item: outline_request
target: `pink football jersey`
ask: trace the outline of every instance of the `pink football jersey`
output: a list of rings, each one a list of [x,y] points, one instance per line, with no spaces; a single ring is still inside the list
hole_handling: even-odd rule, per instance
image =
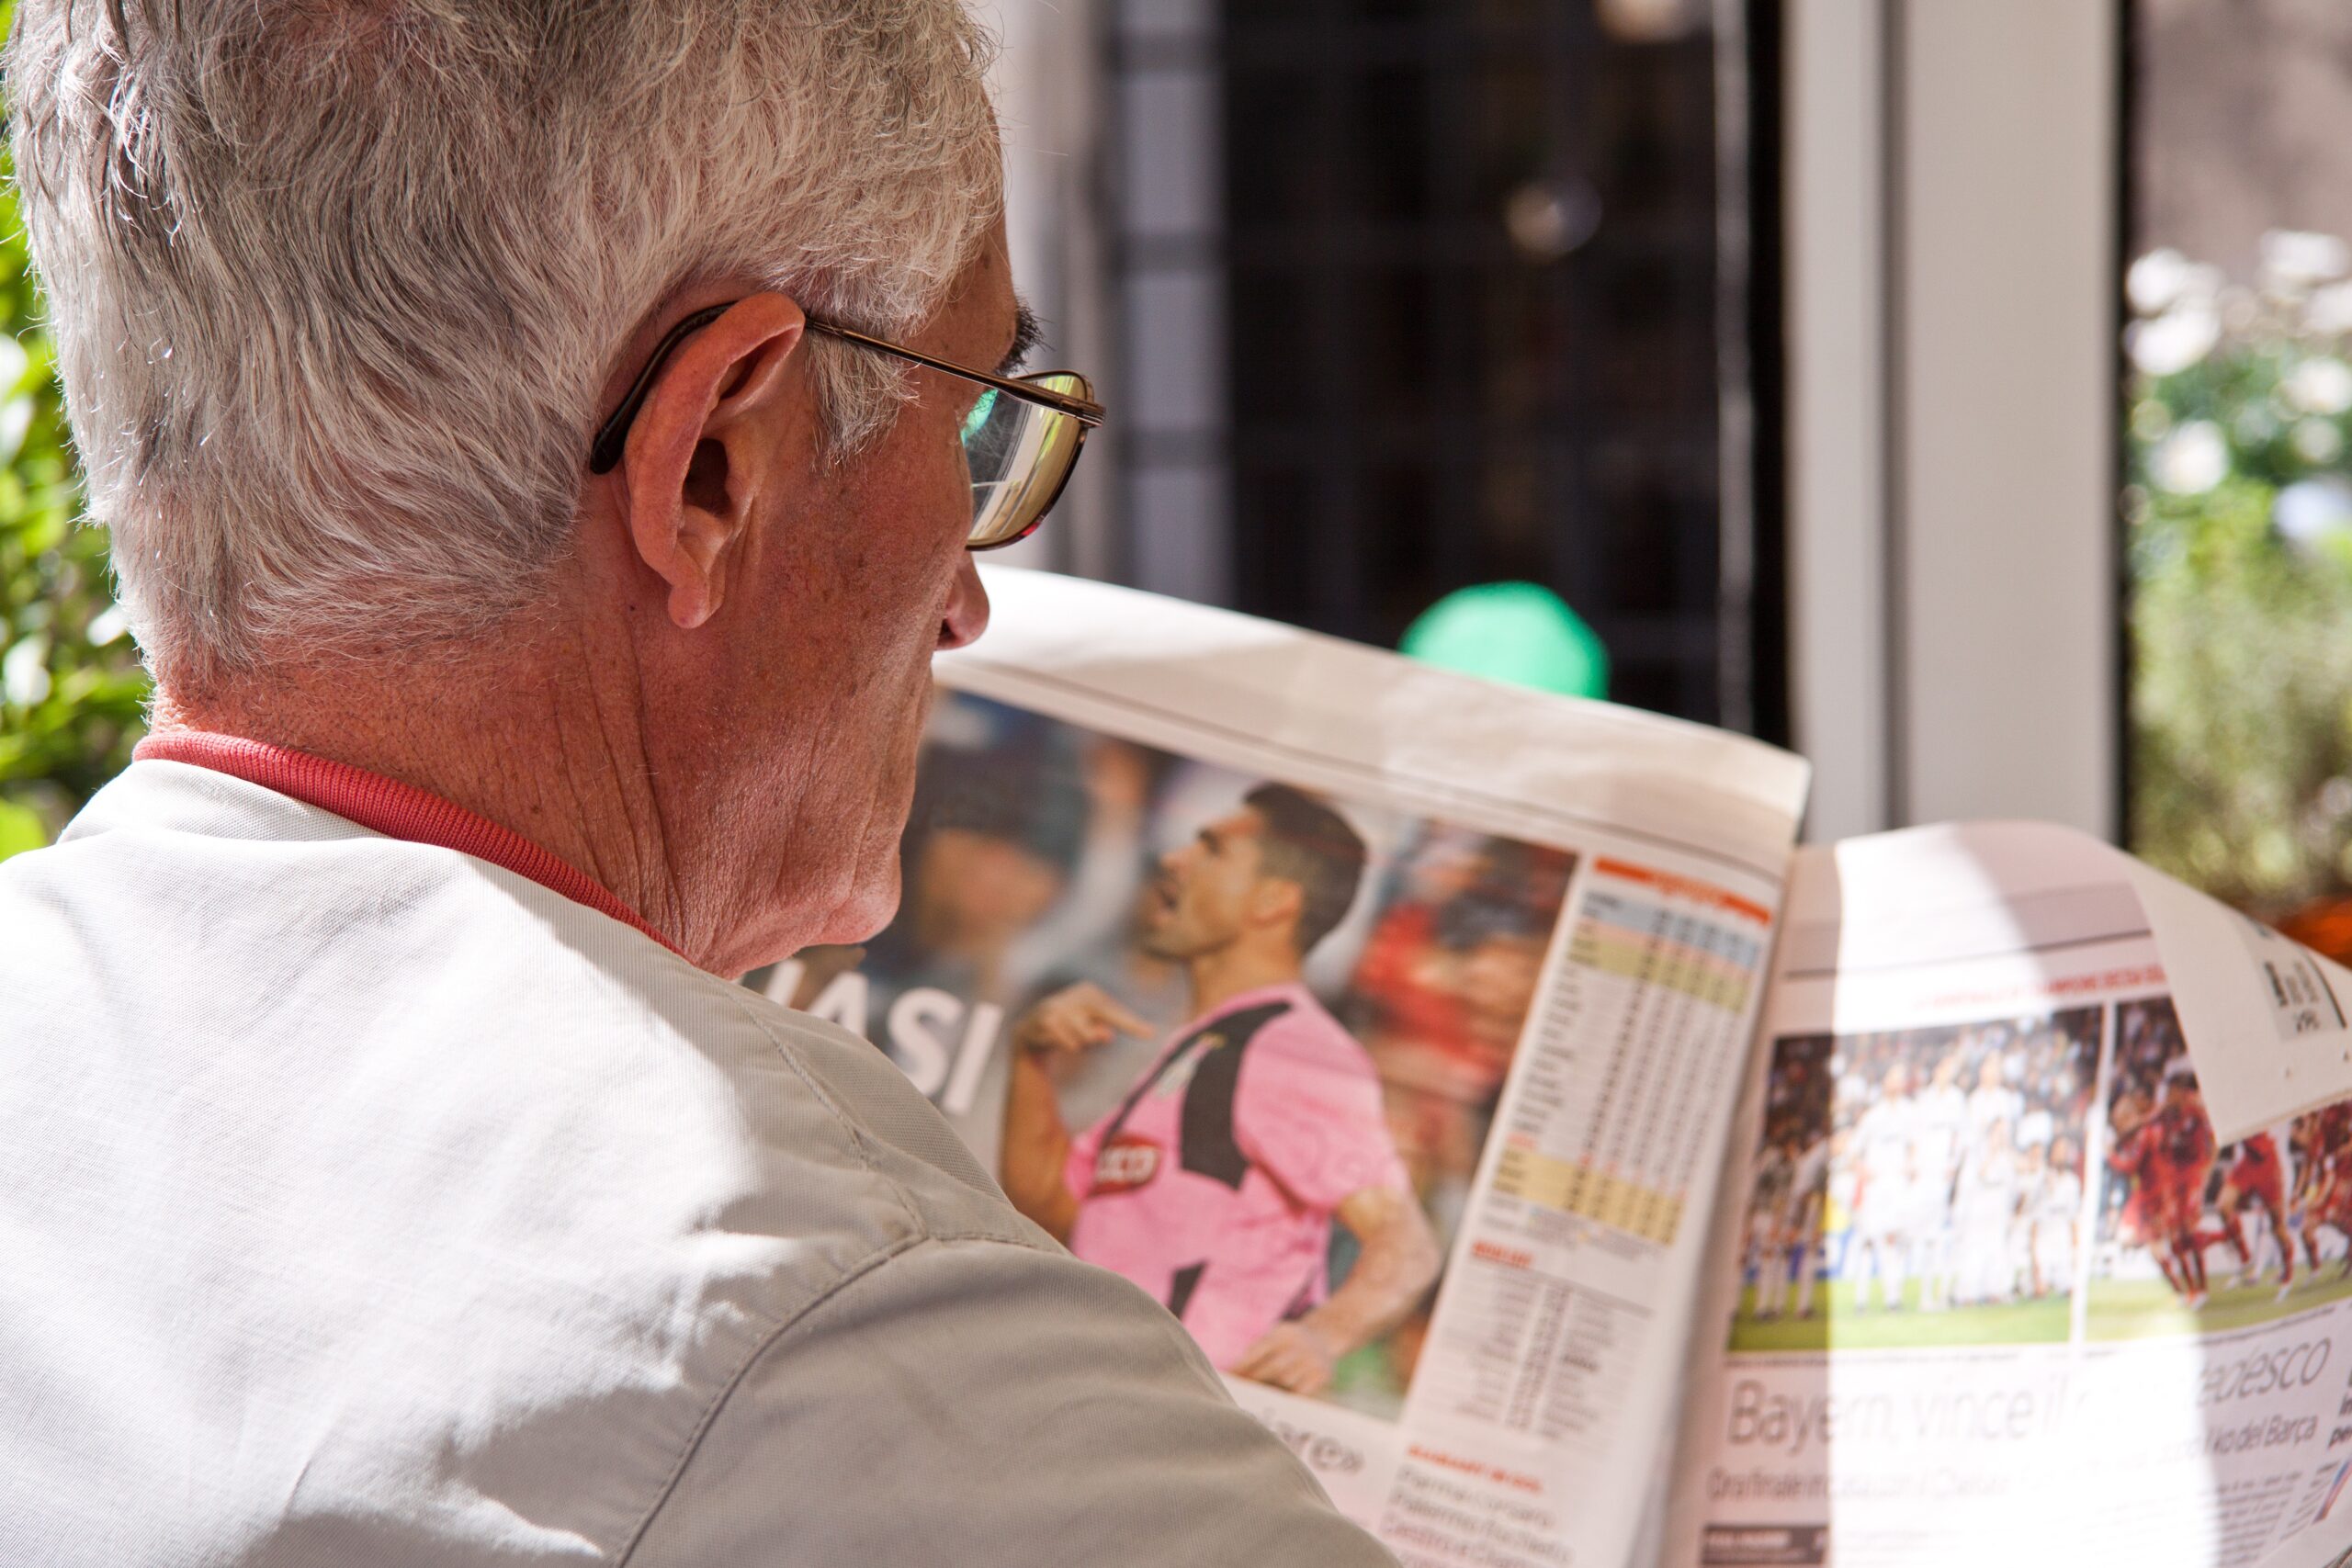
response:
[[[1303,986],[1295,983],[1250,990],[1184,1027],[1120,1107],[1073,1142],[1065,1178],[1080,1201],[1069,1244],[1075,1256],[1121,1273],[1168,1305],[1220,1369],[1229,1366],[1268,1329],[1323,1300],[1332,1212],[1349,1196],[1374,1186],[1409,1194],[1409,1184],[1388,1132],[1378,1079],[1367,1054]]]

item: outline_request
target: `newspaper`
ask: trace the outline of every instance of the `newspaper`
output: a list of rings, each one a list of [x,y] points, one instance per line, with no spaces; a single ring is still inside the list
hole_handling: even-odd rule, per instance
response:
[[[2257,1568],[2352,1568],[2352,1505],[2344,1504],[2340,1476],[2322,1497],[2307,1525],[2288,1533],[2279,1547],[2262,1559]]]
[[[1707,1322],[1728,1325],[1693,1381],[1666,1558],[1695,1565],[2097,1561],[2223,1568],[2256,1562],[2332,1509],[2352,1469],[2352,1110],[2311,1105],[2341,1081],[2298,1044],[2341,1027],[2342,972],[2081,835],[2040,824],[1913,829],[1800,853],[1728,1179],[1717,1205]]]
[[[748,982],[873,1039],[930,1098],[1031,1219],[1168,1306],[1251,1410],[1408,1565],[1853,1564],[2087,1555],[2233,1567],[2324,1525],[2352,1468],[2352,976],[2086,837],[2030,823],[1923,829],[1795,852],[1807,768],[1786,752],[1684,723],[1506,688],[1250,618],[1036,572],[989,570],[995,629],[941,660],[892,928],[860,949],[808,951]]]

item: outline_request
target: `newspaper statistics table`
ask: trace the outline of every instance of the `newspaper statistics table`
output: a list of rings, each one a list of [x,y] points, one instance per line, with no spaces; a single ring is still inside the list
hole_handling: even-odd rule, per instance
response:
[[[1557,992],[1540,1026],[1524,1083],[1509,1117],[1494,1190],[1534,1205],[1586,1218],[1659,1245],[1670,1244],[1683,1220],[1690,1170],[1704,1151],[1688,1085],[1696,1076],[1736,1069],[1744,1043],[1736,1030],[1762,964],[1770,915],[1761,908],[1699,884],[1604,859],[1579,908]]]
[[[1555,1443],[1588,1435],[1595,1438],[1625,1393],[1618,1385],[1646,1324],[1646,1276],[1686,1223],[1704,1223],[1703,1210],[1691,1213],[1693,1171],[1712,1151],[1690,1083],[1737,1072],[1747,1045],[1739,1025],[1764,964],[1770,916],[1762,907],[1695,880],[1603,858],[1588,877],[1553,985],[1525,1043],[1520,1076],[1499,1111],[1498,1161],[1415,1391],[1415,1400],[1476,1424]]]

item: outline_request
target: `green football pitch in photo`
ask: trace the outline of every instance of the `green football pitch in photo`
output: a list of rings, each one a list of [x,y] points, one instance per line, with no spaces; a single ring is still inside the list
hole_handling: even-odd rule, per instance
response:
[[[2260,1280],[2244,1287],[2222,1283],[2219,1275],[2202,1309],[2193,1312],[2162,1279],[2095,1280],[2090,1287],[2086,1336],[2092,1340],[2119,1340],[2225,1331],[2271,1322],[2352,1294],[2352,1280],[2339,1279],[2336,1262],[2330,1259],[2314,1275],[2299,1272],[2295,1288],[2281,1301],[2275,1273],[2266,1272]]]
[[[1816,1288],[1814,1316],[1756,1317],[1753,1288],[1744,1288],[1729,1344],[1735,1352],[1782,1352],[1860,1348],[1905,1348],[2064,1341],[2069,1332],[2069,1301],[2062,1295],[1989,1305],[1951,1305],[1927,1312],[1919,1308],[1919,1280],[1907,1281],[1903,1310],[1890,1311],[1878,1303],[1875,1287],[1871,1309],[1857,1310],[1854,1284],[1839,1281]]]
[[[1907,1282],[1903,1310],[1856,1309],[1854,1285],[1841,1281],[1817,1289],[1813,1316],[1757,1317],[1753,1288],[1744,1289],[1729,1342],[1734,1352],[1778,1353],[1857,1348],[1906,1348],[2064,1341],[2069,1331],[2069,1301],[2063,1295],[1990,1305],[1959,1305],[1922,1312],[1917,1280]],[[2332,1259],[2316,1277],[2299,1274],[2297,1288],[2280,1301],[2275,1274],[2245,1287],[2217,1282],[2202,1309],[2193,1313],[2162,1280],[2105,1280],[2091,1285],[2086,1311],[2086,1338],[2108,1341],[2220,1332],[2260,1325],[2352,1296],[2352,1280],[2339,1279]]]

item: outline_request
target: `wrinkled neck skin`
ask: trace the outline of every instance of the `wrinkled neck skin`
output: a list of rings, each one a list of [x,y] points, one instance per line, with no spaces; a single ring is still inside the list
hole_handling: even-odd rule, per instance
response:
[[[194,688],[160,679],[153,728],[211,731],[287,747],[388,776],[446,798],[521,835],[594,878],[703,968],[730,978],[823,936],[829,889],[790,885],[790,842],[804,832],[801,784],[816,777],[818,725],[796,725],[758,750],[758,779],[747,777],[745,750],[719,716],[648,674],[628,626],[558,614],[528,632],[494,635],[454,656],[325,662],[225,676]]]

